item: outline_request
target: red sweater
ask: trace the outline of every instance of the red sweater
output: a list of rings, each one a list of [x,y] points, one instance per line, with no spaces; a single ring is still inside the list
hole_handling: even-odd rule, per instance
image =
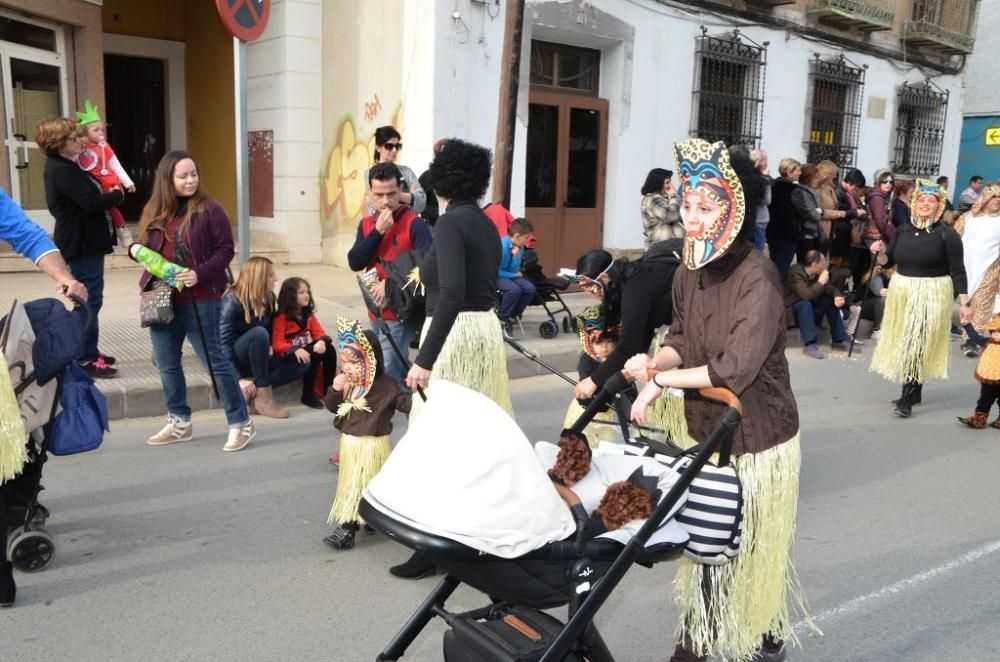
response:
[[[322,339],[326,340],[328,345],[332,342],[321,325],[315,313],[309,315],[305,328],[302,327],[299,320],[290,320],[283,314],[278,314],[273,317],[271,333],[272,347],[276,355],[283,356],[292,351],[299,348],[304,348],[318,340]]]

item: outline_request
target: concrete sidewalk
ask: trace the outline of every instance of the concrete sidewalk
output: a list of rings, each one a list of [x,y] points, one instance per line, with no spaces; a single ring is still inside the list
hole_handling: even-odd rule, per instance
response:
[[[110,417],[114,419],[164,415],[165,406],[159,374],[152,362],[152,348],[148,331],[140,327],[138,319],[138,280],[142,270],[138,268],[117,268],[106,270],[104,304],[100,316],[100,349],[116,357],[119,374],[115,379],[98,380],[98,385],[107,397]],[[337,316],[348,316],[364,320],[366,315],[354,274],[346,269],[325,265],[277,265],[278,281],[291,276],[303,277],[311,284],[320,320],[329,333],[334,331]],[[524,315],[525,338],[523,344],[561,372],[575,371],[579,350],[577,335],[563,333],[561,318],[559,335],[552,339],[541,339],[537,326],[546,318],[541,307],[531,306]],[[0,315],[5,315],[14,300],[24,301],[55,296],[52,282],[43,274],[35,271],[0,274]],[[188,385],[188,402],[194,411],[221,407],[211,390],[208,374],[197,359],[187,342],[184,348],[184,362]],[[508,368],[512,379],[544,374],[548,372],[508,347]],[[570,294],[564,298],[575,315],[592,301],[585,294]],[[299,392],[297,384],[279,390],[279,400],[297,403]]]

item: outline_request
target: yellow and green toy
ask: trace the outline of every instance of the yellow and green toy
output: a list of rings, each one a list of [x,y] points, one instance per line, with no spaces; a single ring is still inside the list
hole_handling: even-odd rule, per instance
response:
[[[166,259],[160,254],[147,247],[140,244],[133,244],[129,250],[132,257],[142,265],[151,274],[155,277],[166,282],[180,292],[184,286],[183,281],[178,280],[177,276],[190,270]]]

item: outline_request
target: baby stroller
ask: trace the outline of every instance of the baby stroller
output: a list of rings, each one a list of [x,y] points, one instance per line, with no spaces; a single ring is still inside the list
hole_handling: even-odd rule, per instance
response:
[[[9,558],[15,568],[27,572],[43,571],[52,561],[56,548],[54,539],[44,527],[50,513],[37,499],[44,488],[41,484],[43,467],[48,458],[50,423],[58,412],[65,371],[79,350],[83,335],[78,316],[66,310],[62,303],[52,298],[28,303],[30,310],[16,301],[3,323],[0,345],[6,359],[14,391],[25,426],[28,459],[20,474],[0,486],[0,561]],[[44,346],[36,347],[36,331],[42,321],[59,329]],[[86,303],[74,297],[73,302],[87,312],[87,327],[92,323],[92,314]]]
[[[522,264],[522,270],[524,277],[536,287],[536,296],[529,306],[542,306],[548,318],[539,325],[539,333],[542,338],[549,339],[556,337],[560,330],[560,324],[557,316],[562,314],[561,325],[563,332],[568,333],[577,331],[575,318],[560,294],[569,286],[570,282],[567,278],[547,278],[538,260],[536,251],[532,248],[525,248]]]
[[[552,537],[528,550],[500,548],[499,553],[486,553],[480,540],[456,535],[440,535],[440,526],[420,523],[385,502],[381,474],[372,481],[361,504],[361,515],[374,529],[429,558],[447,573],[376,659],[380,661],[398,660],[434,616],[440,617],[450,626],[444,637],[444,659],[448,662],[536,661],[613,662],[614,658],[593,623],[593,618],[633,564],[649,565],[678,558],[690,540],[673,518],[693,481],[715,451],[727,462],[732,434],[740,420],[739,400],[726,389],[704,389],[702,395],[728,405],[718,426],[684,470],[669,477],[669,486],[649,517],[626,535],[606,534],[584,541],[584,523],[575,509],[566,538]],[[489,605],[462,613],[448,612],[444,603],[462,582],[488,595]],[[573,428],[579,431],[626,386],[628,382],[619,374],[598,393]],[[568,606],[568,621],[562,621],[540,610]],[[475,481],[493,476],[465,467]],[[420,417],[430,415],[434,400],[432,396]],[[520,475],[524,467],[508,468],[511,476]],[[636,458],[637,463],[646,460],[656,464],[651,458]],[[395,449],[394,455],[400,451],[405,439]],[[448,437],[446,431],[436,438]]]

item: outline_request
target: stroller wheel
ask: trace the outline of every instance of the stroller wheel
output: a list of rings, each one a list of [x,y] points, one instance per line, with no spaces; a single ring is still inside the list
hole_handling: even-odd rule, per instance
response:
[[[539,325],[539,332],[542,338],[549,339],[556,337],[559,332],[559,328],[557,324],[550,320],[546,320]]]
[[[12,558],[12,551],[14,546],[14,542],[18,537],[24,533],[24,528],[23,526],[17,527],[9,531],[7,538],[8,543],[6,552],[8,560]]]
[[[573,324],[570,318],[568,315],[563,317],[562,324],[563,328],[563,332],[569,334],[571,331],[574,332],[576,331],[574,322]]]
[[[55,547],[53,538],[45,530],[26,531],[14,538],[9,548],[10,559],[14,566],[23,572],[37,572],[45,569],[54,556]]]

